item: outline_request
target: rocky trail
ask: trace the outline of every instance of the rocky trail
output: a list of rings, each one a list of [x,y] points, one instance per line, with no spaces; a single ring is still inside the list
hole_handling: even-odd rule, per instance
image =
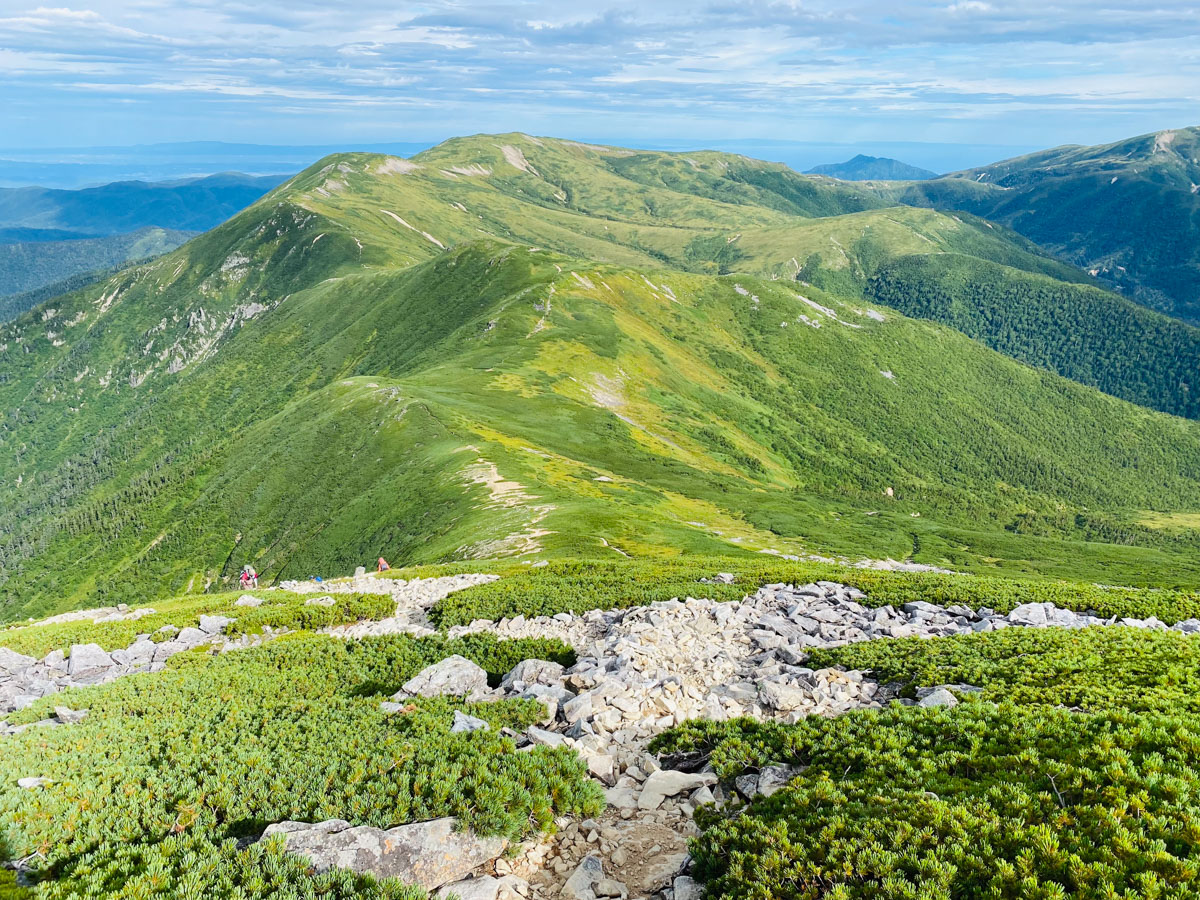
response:
[[[399,715],[411,698],[453,695],[475,700],[530,698],[546,707],[541,723],[513,736],[519,747],[562,746],[577,751],[606,795],[607,809],[594,820],[560,819],[556,833],[518,847],[456,831],[452,820],[415,823],[384,831],[337,820],[317,823],[276,823],[266,834],[281,834],[290,850],[306,855],[318,868],[341,866],[399,877],[465,900],[589,900],[658,896],[666,900],[696,900],[701,889],[687,874],[687,839],[696,832],[692,818],[697,807],[734,800],[708,771],[664,770],[646,748],[652,738],[686,719],[748,716],[792,722],[809,715],[833,716],[895,700],[895,692],[863,672],[806,666],[809,650],[874,639],[916,636],[933,638],[1014,627],[1168,626],[1157,620],[1105,619],[1044,604],[1026,604],[1006,614],[919,602],[872,608],[861,591],[834,582],[801,585],[768,584],[736,603],[689,597],[635,608],[476,622],[449,630],[450,637],[484,631],[502,638],[554,637],[574,647],[578,661],[569,668],[544,660],[522,661],[493,690],[483,669],[459,656],[444,659],[414,677],[381,708]],[[159,670],[173,653],[205,645],[226,653],[269,640],[279,632],[226,638],[230,618],[205,616],[197,628],[176,629],[156,640],[145,634],[128,648],[107,653],[95,644],[78,645],[37,660],[0,648],[0,713],[19,709],[62,688],[101,683],[130,673]],[[324,629],[346,641],[390,633],[433,634],[427,611],[446,595],[497,577],[471,574],[407,581],[360,573],[335,583],[291,582],[279,588],[315,596],[308,603],[324,603],[337,592],[384,593],[396,600],[395,613],[386,619]],[[739,779],[733,789],[743,799],[774,792],[798,772],[775,766]],[[927,685],[917,692],[921,706],[954,705],[967,685]],[[87,711],[63,708],[37,726],[55,727],[79,721]],[[454,731],[488,728],[484,721],[458,711]],[[114,609],[77,617],[140,616],[142,611]],[[1169,626],[1187,633],[1200,632],[1200,619]],[[711,582],[731,583],[734,576],[716,573]],[[21,730],[0,722],[0,734]],[[248,594],[239,603],[263,602]]]

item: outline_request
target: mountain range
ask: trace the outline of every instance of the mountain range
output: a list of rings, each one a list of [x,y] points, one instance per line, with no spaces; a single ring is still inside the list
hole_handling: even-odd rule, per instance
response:
[[[669,154],[511,134],[453,139],[411,158],[347,152],[321,160],[211,231],[168,253],[43,304],[0,330],[0,574],[5,618],[223,585],[248,561],[271,579],[343,571],[375,555],[411,562],[490,556],[654,556],[696,551],[890,557],[971,570],[1082,577],[1114,583],[1200,580],[1194,516],[1200,505],[1200,428],[1189,389],[1199,346],[1192,327],[1130,303],[1004,226],[961,212],[894,206],[880,188],[800,175],[783,166],[715,152]]]

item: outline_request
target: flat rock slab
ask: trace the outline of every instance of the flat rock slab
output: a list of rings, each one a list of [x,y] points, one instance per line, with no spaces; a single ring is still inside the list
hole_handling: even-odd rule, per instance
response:
[[[506,848],[507,840],[497,837],[480,838],[468,831],[455,831],[457,820],[451,816],[385,830],[369,826],[352,826],[344,820],[329,820],[313,824],[287,821],[268,826],[262,837],[283,836],[286,851],[307,857],[317,872],[343,868],[381,878],[393,877],[431,891],[448,883],[462,880],[479,868],[497,858]]]

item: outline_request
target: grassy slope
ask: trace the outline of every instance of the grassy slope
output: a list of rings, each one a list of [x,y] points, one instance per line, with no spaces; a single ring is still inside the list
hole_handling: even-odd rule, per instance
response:
[[[381,156],[346,155],[319,164],[229,223],[160,260],[54,302],[54,315],[23,318],[0,333],[6,368],[0,399],[8,413],[0,433],[0,526],[8,617],[207,585],[252,560],[269,576],[340,572],[375,554],[418,561],[502,553],[635,554],[802,548],[1138,582],[1159,568],[1188,583],[1190,533],[1165,535],[1125,524],[1143,508],[1170,514],[1200,507],[1196,428],[1013,363],[954,332],[806,287],[803,299],[786,283],[648,267],[664,255],[684,267],[688,247],[742,221],[771,234],[808,227],[795,211],[852,208],[858,194],[828,188],[808,196],[780,172],[714,154],[672,164],[659,180],[696,187],[692,194],[647,183],[641,194],[628,191],[631,176],[650,182],[647,157],[526,140],[523,165],[556,173],[556,183],[512,165],[503,137],[452,143],[420,155],[415,172]],[[937,224],[946,249],[971,245],[988,258],[1039,259],[997,230],[925,210],[874,212],[923,245]],[[611,262],[602,266],[553,254],[546,247]]]

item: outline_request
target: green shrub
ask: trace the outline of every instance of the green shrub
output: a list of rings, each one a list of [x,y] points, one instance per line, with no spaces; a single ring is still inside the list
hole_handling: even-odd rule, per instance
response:
[[[261,884],[278,885],[282,896],[356,896],[353,883],[308,884],[299,868],[264,849],[238,855],[225,841],[257,835],[271,821],[339,818],[382,827],[453,814],[478,831],[514,837],[551,826],[555,815],[597,813],[603,801],[575,752],[541,747],[522,753],[499,729],[526,727],[544,713],[532,700],[470,704],[448,699],[418,701],[404,714],[386,716],[378,701],[424,667],[454,652],[473,658],[494,675],[523,653],[566,659],[570,651],[554,640],[508,645],[484,634],[457,641],[391,636],[352,642],[302,633],[252,649],[218,655],[190,654],[161,674],[129,676],[102,686],[65,692],[20,713],[23,719],[36,719],[57,703],[90,710],[82,724],[6,738],[0,765],[0,817],[11,857],[44,852],[43,871],[55,882],[47,896],[276,896]],[[453,709],[463,708],[491,723],[491,730],[462,734],[450,733]],[[53,784],[36,792],[16,788],[16,780],[29,774],[52,778]],[[366,897],[399,897],[394,888],[378,887]],[[142,885],[113,895],[105,885]],[[163,843],[174,834],[182,843]]]
[[[1010,628],[995,632],[931,639],[912,638],[871,641],[812,652],[808,664],[814,667],[835,665],[871,671],[877,680],[910,682],[914,686],[963,683],[984,687],[983,698],[996,701],[1009,700],[1021,704],[1052,704],[1089,710],[1120,709],[1200,714],[1200,639],[1174,632],[1112,626],[1072,630],[1057,628]]]
[[[1200,893],[1200,724],[1193,718],[1119,712],[1085,715],[1049,708],[1027,709],[973,702],[948,711],[895,707],[880,713],[864,711],[833,719],[809,718],[791,727],[747,721],[686,723],[655,743],[659,751],[699,750],[708,753],[724,779],[769,762],[799,763],[810,768],[770,798],[756,798],[745,811],[726,818],[711,812],[699,818],[704,831],[691,845],[697,877],[707,882],[709,896],[761,900],[991,898],[1058,900],[1065,898],[1183,898]]]

